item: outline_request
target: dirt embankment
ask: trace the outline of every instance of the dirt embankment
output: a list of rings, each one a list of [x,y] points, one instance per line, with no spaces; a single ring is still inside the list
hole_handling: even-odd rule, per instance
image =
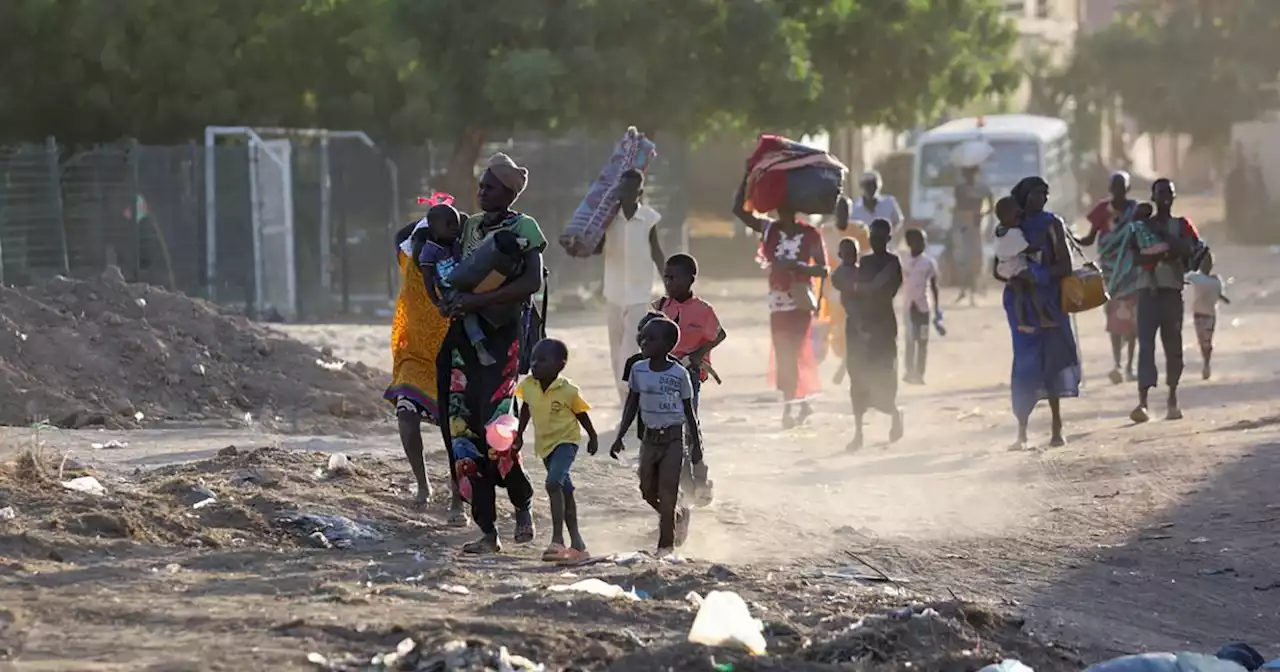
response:
[[[0,470],[0,603],[0,660],[58,664],[103,655],[123,668],[207,669],[452,670],[522,669],[519,656],[552,670],[762,670],[911,669],[974,671],[1008,656],[1018,658],[1040,671],[1079,670],[1077,657],[1026,631],[1020,619],[973,603],[923,601],[903,586],[807,564],[777,568],[660,561],[639,553],[568,570],[537,562],[538,548],[514,547],[499,559],[458,558],[456,534],[437,517],[414,510],[397,461],[360,455],[333,471],[329,455],[268,448],[249,450],[226,448],[214,459],[127,476],[115,476],[32,449]],[[684,641],[698,609],[691,595],[715,590],[737,592],[763,622],[769,655],[756,658],[734,648],[709,648]],[[633,601],[549,589],[591,577],[639,594]],[[74,491],[63,483],[92,475],[105,489],[97,494]],[[76,642],[68,646],[61,628],[78,620]],[[221,636],[234,632],[237,647],[220,646]],[[134,643],[128,650],[112,645],[123,637]]]
[[[0,288],[0,424],[23,425],[46,421],[61,427],[133,428],[167,422],[217,421],[258,423],[273,430],[323,432],[376,418],[387,411],[381,395],[387,381],[384,374],[359,363],[341,363],[331,355],[256,324],[226,308],[149,285],[126,283],[112,270],[92,282],[58,278],[32,288]]]

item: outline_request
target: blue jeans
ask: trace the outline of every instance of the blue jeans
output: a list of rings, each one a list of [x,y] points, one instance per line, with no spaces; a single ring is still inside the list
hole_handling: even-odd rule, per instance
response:
[[[574,492],[574,487],[569,472],[576,458],[578,446],[573,444],[565,443],[557,446],[543,461],[545,467],[547,471],[546,484],[548,488],[558,487],[566,494]]]

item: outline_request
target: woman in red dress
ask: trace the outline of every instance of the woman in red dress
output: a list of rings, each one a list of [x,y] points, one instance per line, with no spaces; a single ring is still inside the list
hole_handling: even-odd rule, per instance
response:
[[[744,206],[746,178],[735,197],[733,212],[744,225],[761,235],[760,261],[768,270],[768,299],[772,344],[773,379],[784,401],[782,424],[787,429],[804,423],[813,413],[810,400],[820,392],[817,357],[813,347],[812,328],[819,304],[815,286],[827,277],[827,253],[822,235],[816,227],[798,220],[795,212],[779,211],[777,220],[761,217]]]

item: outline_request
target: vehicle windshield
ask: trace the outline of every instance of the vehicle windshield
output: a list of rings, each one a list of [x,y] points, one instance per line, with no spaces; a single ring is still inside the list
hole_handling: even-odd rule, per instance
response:
[[[988,185],[1000,185],[1013,184],[1025,177],[1039,174],[1039,147],[1034,140],[989,140],[994,152],[981,166],[980,179]],[[951,163],[951,152],[962,140],[924,144],[919,148],[920,164],[918,179],[921,188],[955,187],[959,180],[959,169]]]

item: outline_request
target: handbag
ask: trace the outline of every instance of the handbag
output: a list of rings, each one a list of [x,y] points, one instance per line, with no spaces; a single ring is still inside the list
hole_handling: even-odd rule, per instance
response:
[[[1095,262],[1086,261],[1078,267],[1073,268],[1071,274],[1063,278],[1060,283],[1060,296],[1061,306],[1066,313],[1075,313],[1084,312],[1104,305],[1110,299],[1102,271]],[[1066,236],[1070,248],[1074,248],[1075,254],[1068,250],[1069,256],[1074,260],[1077,255],[1083,257],[1083,252],[1071,235]]]

